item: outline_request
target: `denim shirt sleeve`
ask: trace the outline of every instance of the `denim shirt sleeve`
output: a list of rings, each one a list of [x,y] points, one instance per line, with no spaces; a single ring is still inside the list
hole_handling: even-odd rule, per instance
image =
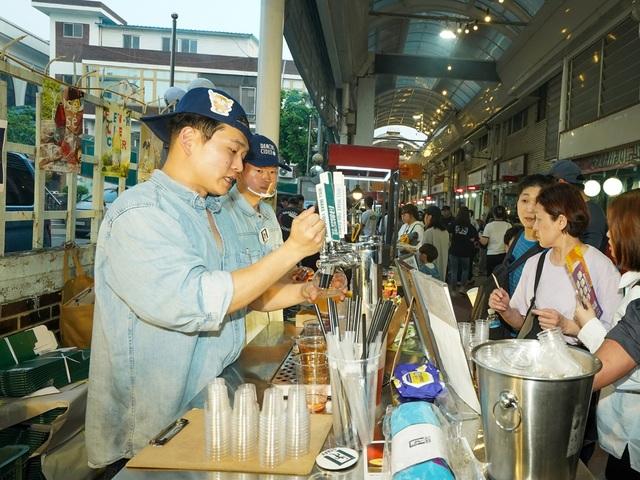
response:
[[[197,251],[181,225],[168,214],[152,206],[137,206],[125,210],[111,219],[104,243],[106,266],[105,279],[110,288],[128,304],[135,314],[144,321],[167,329],[185,332],[212,331],[220,329],[233,295],[233,284],[230,272],[207,269],[203,252]]]

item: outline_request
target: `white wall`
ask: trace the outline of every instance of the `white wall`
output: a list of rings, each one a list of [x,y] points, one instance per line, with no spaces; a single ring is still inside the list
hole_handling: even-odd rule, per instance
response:
[[[640,105],[636,105],[577,128],[561,133],[559,143],[559,158],[573,158],[610,149],[624,145],[640,141],[640,132],[638,128],[640,121]]]
[[[198,48],[197,53],[202,54],[210,54],[230,56],[248,57],[256,57],[258,53],[257,41],[250,39],[222,36],[197,34],[184,34],[178,33],[177,37],[178,43],[182,38],[195,39],[198,43]],[[170,32],[163,32],[144,30],[125,27],[116,29],[112,28],[102,28],[102,38],[101,45],[103,46],[123,48],[123,35],[126,34],[136,35],[140,37],[140,49],[158,50],[162,50],[162,37],[170,37]]]
[[[74,66],[73,62],[61,61],[56,61],[51,64],[49,70],[49,75],[53,77],[57,74],[66,74],[70,75],[74,74]],[[82,75],[82,65],[79,61],[76,65],[76,75]]]

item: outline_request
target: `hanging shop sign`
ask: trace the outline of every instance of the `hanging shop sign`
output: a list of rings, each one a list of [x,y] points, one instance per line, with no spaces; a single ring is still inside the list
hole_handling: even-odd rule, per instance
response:
[[[37,164],[40,169],[68,173],[80,173],[81,145],[80,137],[83,125],[83,92],[76,88],[64,85],[50,78],[44,78],[42,86],[40,109],[40,127],[37,151]]]
[[[102,174],[106,176],[127,177],[129,169],[131,150],[131,111],[112,103],[104,107],[103,112],[103,120],[105,140],[104,143],[104,151],[102,155]]]
[[[467,178],[467,185],[474,186],[480,186],[485,184],[487,180],[487,171],[486,167],[481,169],[480,169],[470,173]]]
[[[615,169],[626,168],[635,166],[640,160],[640,143],[629,146],[580,159],[574,160],[580,167],[583,173],[587,174]]]
[[[510,181],[517,180],[520,176],[524,175],[526,159],[526,155],[520,155],[506,161],[500,163],[499,166],[500,178],[503,180]]]
[[[422,177],[422,167],[420,163],[415,163],[401,162],[399,166],[400,172],[400,180],[420,180]]]
[[[444,191],[444,182],[442,182],[432,186],[430,190],[431,194],[436,194],[443,193]]]
[[[151,175],[153,170],[161,167],[161,159],[163,144],[161,140],[155,135],[151,131],[145,124],[141,124],[140,139],[141,148],[138,167],[138,182],[145,182]]]

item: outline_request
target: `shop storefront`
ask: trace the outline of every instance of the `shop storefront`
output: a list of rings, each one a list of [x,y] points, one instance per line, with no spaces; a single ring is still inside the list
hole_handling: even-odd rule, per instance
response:
[[[640,186],[640,142],[624,147],[590,156],[574,159],[581,169],[585,178],[585,193],[605,209],[612,198],[620,194]]]
[[[444,176],[438,176],[434,178],[435,183],[431,185],[428,196],[427,201],[431,202],[439,207],[441,207],[447,204],[447,194],[444,180]]]
[[[498,203],[506,208],[508,216],[515,216],[517,213],[516,207],[517,203],[517,184],[525,174],[526,168],[526,155],[519,155],[508,160],[501,162],[494,166],[494,178],[498,179],[494,184],[493,197],[497,197]]]
[[[473,212],[475,218],[484,218],[490,207],[490,197],[485,195],[485,190],[487,182],[487,168],[483,167],[470,173],[467,178],[467,184],[466,191],[463,195],[465,205]]]

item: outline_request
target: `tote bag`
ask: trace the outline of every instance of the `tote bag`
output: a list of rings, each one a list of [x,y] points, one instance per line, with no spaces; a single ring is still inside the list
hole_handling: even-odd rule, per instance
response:
[[[93,288],[94,284],[93,278],[86,274],[80,262],[77,247],[64,248],[64,264],[63,268],[64,282],[62,293],[62,299],[60,323],[60,328],[63,346],[67,347],[74,346],[80,348],[90,348],[93,322],[94,298]],[[75,268],[75,275],[71,276],[69,265],[69,256],[73,261]]]

